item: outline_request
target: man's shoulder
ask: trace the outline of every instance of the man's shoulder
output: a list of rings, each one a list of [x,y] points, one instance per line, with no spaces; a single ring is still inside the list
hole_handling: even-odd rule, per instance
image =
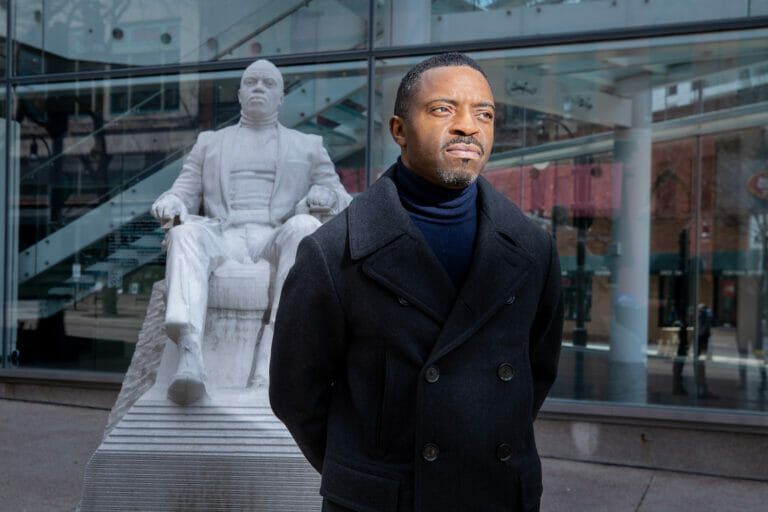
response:
[[[348,209],[345,209],[334,217],[326,222],[305,238],[305,243],[314,243],[320,249],[327,263],[337,262],[340,261],[348,250]]]
[[[393,209],[399,205],[394,187],[388,175],[384,175],[362,192],[355,196],[349,206],[333,218],[325,223],[309,236],[323,251],[334,257],[340,258],[347,254],[354,258],[360,257],[360,250],[355,250],[354,246],[360,249],[361,244],[369,249],[369,245],[363,241],[376,239],[379,243],[381,237],[388,239],[392,237],[391,229],[388,233],[385,228],[391,224],[390,219]],[[350,236],[354,239],[351,243]]]
[[[551,243],[551,234],[525,214],[519,207],[491,185],[488,181],[481,177],[477,180],[481,191],[483,212],[491,218],[497,229],[513,240],[516,244],[536,257],[544,250],[548,251]]]

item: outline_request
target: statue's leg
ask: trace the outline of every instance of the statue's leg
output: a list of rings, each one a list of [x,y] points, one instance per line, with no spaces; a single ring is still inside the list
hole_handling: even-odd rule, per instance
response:
[[[168,234],[168,249],[166,261],[166,276],[167,298],[165,325],[167,336],[177,343],[179,354],[177,370],[168,389],[168,398],[174,402],[183,405],[195,402],[205,393],[205,375],[202,351],[202,339],[205,323],[208,289],[208,277],[222,257],[220,238],[213,230],[204,224],[192,223],[185,223],[170,230]]]
[[[297,248],[302,239],[316,230],[322,224],[316,218],[305,214],[299,214],[291,218],[285,223],[274,231],[271,237],[264,247],[260,256],[270,262],[269,312],[269,316],[263,328],[263,332],[259,343],[253,382],[257,385],[268,385],[269,363],[271,351],[272,334],[283,285],[288,274],[295,261]]]

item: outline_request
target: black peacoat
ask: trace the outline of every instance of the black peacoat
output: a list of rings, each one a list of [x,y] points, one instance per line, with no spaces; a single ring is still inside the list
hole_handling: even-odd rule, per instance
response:
[[[532,424],[556,376],[562,329],[562,298],[559,260],[553,239],[482,178],[478,179],[478,228],[471,267],[461,290],[455,287],[424,238],[401,205],[390,169],[344,212],[303,240],[282,292],[272,346],[270,398],[274,413],[285,423],[310,463],[322,474],[323,511],[348,510],[372,512],[537,511],[541,492],[541,469]]]

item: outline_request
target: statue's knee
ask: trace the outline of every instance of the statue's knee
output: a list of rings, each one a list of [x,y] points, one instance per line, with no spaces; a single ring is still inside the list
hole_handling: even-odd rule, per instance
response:
[[[305,214],[297,214],[289,219],[283,226],[283,230],[302,237],[312,233],[319,227],[321,226],[321,222],[311,215]]]
[[[188,224],[181,224],[174,227],[167,233],[169,244],[169,246],[177,245],[181,244],[182,245],[192,244],[197,246],[199,241],[204,234],[204,228],[195,224],[190,223]]]

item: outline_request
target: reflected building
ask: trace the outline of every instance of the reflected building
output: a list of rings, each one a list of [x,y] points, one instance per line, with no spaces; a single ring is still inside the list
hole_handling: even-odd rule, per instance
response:
[[[165,274],[160,227],[148,213],[153,200],[170,186],[199,131],[223,128],[239,118],[237,90],[242,69],[256,58],[269,58],[282,69],[287,96],[280,120],[286,126],[322,136],[346,188],[352,194],[362,191],[400,154],[386,128],[403,72],[429,54],[452,49],[466,51],[485,68],[497,100],[496,139],[485,177],[556,238],[561,257],[566,315],[560,376],[542,413],[544,418],[698,424],[707,429],[756,430],[768,428],[768,387],[764,343],[768,330],[768,1],[668,0],[664,2],[628,0],[295,0],[269,1],[11,0],[0,3],[3,134],[4,323],[0,379],[43,379],[54,369],[58,379],[116,380],[128,367],[153,284]],[[703,309],[711,312],[707,351],[701,351]],[[710,393],[697,393],[703,378]]]

